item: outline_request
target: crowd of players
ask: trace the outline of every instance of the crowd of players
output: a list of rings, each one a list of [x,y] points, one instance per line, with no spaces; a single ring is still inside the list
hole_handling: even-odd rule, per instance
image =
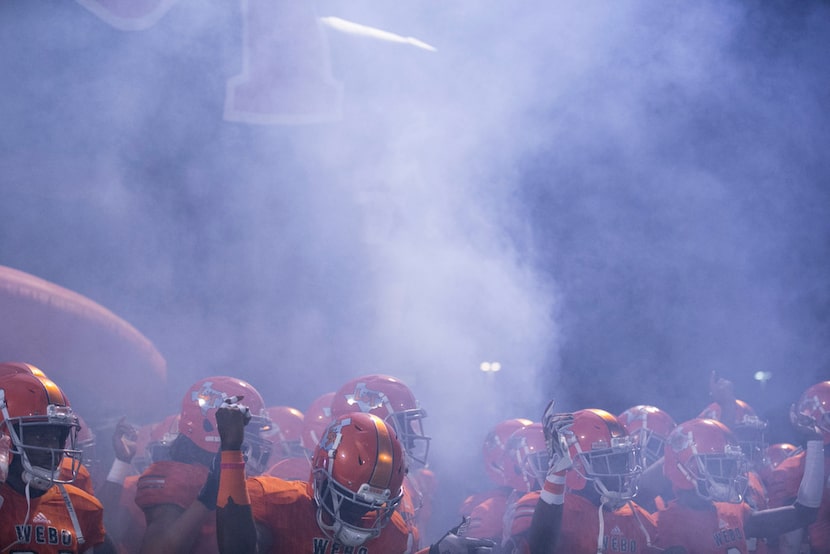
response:
[[[363,375],[316,399],[304,413],[289,406],[267,406],[254,386],[230,375],[200,379],[184,393],[180,411],[155,424],[137,428],[120,420],[111,439],[115,459],[108,471],[86,467],[84,451],[93,437],[58,386],[37,367],[24,363],[0,363],[0,553],[116,552],[122,554],[191,553],[436,554],[535,553],[584,554],[616,552],[830,554],[830,380],[811,385],[793,405],[790,417],[804,444],[765,444],[765,424],[747,403],[735,398],[730,382],[713,378],[710,387],[714,401],[694,419],[678,423],[658,406],[634,406],[617,416],[595,408],[560,414],[552,401],[540,420],[510,419],[498,423],[487,435],[482,448],[484,466],[494,488],[468,497],[459,508],[462,523],[432,544],[422,544],[438,482],[428,465],[430,440],[423,430],[424,411],[408,386],[390,375]]]

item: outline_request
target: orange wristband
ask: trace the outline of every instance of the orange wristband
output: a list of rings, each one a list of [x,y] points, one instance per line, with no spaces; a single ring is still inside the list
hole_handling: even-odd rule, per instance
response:
[[[563,471],[548,475],[544,483],[543,488],[540,494],[542,500],[548,504],[556,504],[560,505],[564,503],[565,482],[566,480],[564,471]]]
[[[231,500],[238,505],[250,505],[250,498],[248,494],[246,486],[245,465],[244,459],[241,451],[223,451],[221,454],[221,469],[219,485],[219,490],[217,498],[217,507],[224,508]]]

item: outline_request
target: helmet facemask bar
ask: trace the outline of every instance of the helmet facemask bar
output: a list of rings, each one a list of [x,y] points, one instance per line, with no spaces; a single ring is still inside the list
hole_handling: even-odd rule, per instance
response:
[[[170,448],[172,444],[178,436],[178,431],[167,430],[162,436],[160,440],[150,441],[145,448],[146,458],[152,463],[170,459]]]
[[[766,423],[755,417],[746,416],[744,421],[735,425],[733,430],[737,443],[745,457],[747,462],[756,468],[761,468],[765,461],[768,446],[765,436]]]
[[[317,519],[319,527],[332,539],[348,546],[357,546],[380,535],[382,529],[391,518],[402,497],[402,493],[392,498],[391,491],[374,488],[365,483],[355,492],[337,483],[326,468],[316,468],[313,473],[314,497],[317,504]]]
[[[84,440],[76,440],[75,448],[81,452],[80,463],[81,461],[88,471],[94,475],[100,469],[101,461],[97,453],[96,443],[94,438],[90,439]]]
[[[697,494],[702,498],[716,502],[742,503],[748,482],[747,473],[747,462],[739,448],[731,445],[727,445],[723,454],[694,454],[690,459],[686,467],[690,475],[695,481]]]
[[[39,415],[16,417],[10,417],[4,395],[0,390],[0,403],[6,432],[10,437],[12,445],[10,452],[20,457],[24,472],[23,478],[34,487],[44,491],[57,483],[69,484],[75,480],[82,458],[82,452],[76,445],[77,433],[80,427],[77,417],[69,406],[48,405],[46,415]],[[56,432],[60,434],[58,439],[59,447],[37,445],[50,433],[54,437]],[[68,478],[61,479],[61,462],[65,456],[72,461]],[[29,445],[27,441],[36,443]]]
[[[525,472],[527,477],[534,480],[539,488],[544,484],[549,466],[549,456],[546,450],[529,453],[526,458],[526,465]]]
[[[586,452],[580,451],[578,455],[581,464],[575,464],[573,469],[579,473],[585,480],[592,481],[595,489],[600,495],[610,500],[627,500],[633,498],[638,490],[637,483],[642,470],[640,463],[641,456],[636,444],[632,441],[630,436],[612,437],[610,446],[604,441],[592,445],[592,449]]]
[[[260,475],[266,471],[271,454],[272,442],[261,435],[263,429],[267,429],[271,423],[268,418],[260,416],[252,416],[251,420],[245,428],[244,442],[242,446],[243,454],[246,464],[246,473],[250,476]]]
[[[424,409],[409,409],[392,413],[384,420],[393,427],[405,451],[409,468],[426,467],[428,458],[431,437],[425,435],[423,428],[423,420],[427,415]]]
[[[637,443],[641,454],[642,460],[641,464],[644,468],[652,465],[663,456],[665,445],[665,438],[655,433],[654,430],[643,427],[631,434]]]

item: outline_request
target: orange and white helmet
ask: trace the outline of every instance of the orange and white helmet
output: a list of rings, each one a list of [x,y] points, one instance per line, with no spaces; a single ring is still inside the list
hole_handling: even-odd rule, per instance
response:
[[[739,503],[743,501],[748,481],[747,473],[748,465],[736,438],[729,428],[721,422],[711,419],[693,419],[678,425],[669,436],[665,451],[664,474],[675,490],[691,490],[704,499],[719,502]]]
[[[261,435],[271,426],[262,397],[252,385],[240,379],[227,376],[215,376],[199,380],[190,387],[183,399],[178,428],[179,434],[191,440],[196,446],[209,453],[219,452],[220,439],[216,423],[215,414],[218,408],[234,398],[249,408],[252,418],[245,428],[245,440],[243,444],[248,473],[256,476],[266,470],[270,454],[271,443]]]
[[[510,437],[505,448],[506,454],[506,462],[504,470],[507,482],[513,489],[524,493],[540,489],[546,477],[549,459],[542,423],[531,423],[530,425],[519,428]]]
[[[383,528],[390,520],[403,495],[402,485],[406,471],[404,453],[393,427],[371,413],[351,412],[335,418],[315,450],[312,460],[312,489],[317,508],[317,521],[320,528],[330,538],[347,546],[358,546],[378,536]]]
[[[765,435],[767,422],[761,419],[750,405],[742,400],[735,400],[735,412],[734,421],[724,421],[721,406],[717,403],[711,403],[698,415],[698,419],[712,419],[722,422],[732,431],[748,462],[757,467],[763,465],[768,444]]]
[[[672,417],[662,409],[648,405],[637,405],[628,409],[617,417],[630,436],[634,438],[638,445],[643,458],[643,468],[649,467],[662,457],[664,452],[665,440],[676,425]]]
[[[145,447],[146,452],[145,454],[150,463],[161,461],[169,458],[169,453],[170,447],[179,434],[179,429],[180,413],[169,415],[159,422],[151,426],[150,432]]]
[[[824,446],[830,444],[830,381],[823,381],[811,386],[803,392],[794,408],[796,413],[811,419],[822,434]]]
[[[431,437],[424,435],[423,422],[426,414],[408,386],[398,379],[387,375],[371,374],[350,380],[337,391],[331,405],[332,415],[338,417],[344,414],[358,411],[375,415],[392,425],[406,452],[411,467],[426,467]]]
[[[492,482],[498,486],[511,486],[505,470],[507,450],[506,449],[507,441],[514,432],[533,423],[531,420],[523,418],[510,418],[502,421],[495,425],[486,436],[482,448],[482,454],[485,471]]]
[[[56,483],[68,483],[74,481],[81,459],[81,452],[77,447],[77,434],[80,427],[79,421],[62,390],[42,373],[26,372],[10,373],[0,376],[0,433],[10,437],[11,446],[10,453],[20,460],[23,468],[22,478],[34,488],[46,490]],[[68,477],[61,477],[60,465],[65,456],[73,460]]]
[[[625,500],[632,498],[637,493],[637,482],[642,471],[640,454],[636,443],[615,416],[601,409],[583,409],[573,413],[573,423],[560,431],[561,435],[568,446],[573,465],[566,475],[566,485],[573,490],[581,490],[590,482],[599,494],[608,499]]]

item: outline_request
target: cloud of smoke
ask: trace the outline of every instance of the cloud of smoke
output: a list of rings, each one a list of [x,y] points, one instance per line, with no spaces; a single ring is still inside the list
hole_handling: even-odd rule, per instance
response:
[[[566,409],[602,407],[616,413],[638,402],[660,405],[681,420],[705,405],[708,373],[713,368],[736,382],[738,393],[764,412],[774,413],[826,370],[828,194],[820,184],[829,171],[820,145],[827,143],[827,8],[701,1],[692,5],[522,2],[319,2],[316,13],[420,40],[437,51],[322,26],[325,43],[291,44],[276,39],[309,23],[262,18],[269,56],[245,58],[257,3],[179,0],[149,26],[130,32],[112,26],[79,3],[5,2],[0,9],[0,74],[4,75],[0,164],[4,194],[0,261],[88,295],[122,316],[150,337],[167,359],[171,371],[166,395],[172,413],[189,384],[206,375],[229,374],[248,379],[270,403],[301,407],[355,375],[378,372],[399,376],[413,388],[428,412],[434,465],[444,486],[436,531],[453,525],[458,496],[483,486],[477,451],[488,428],[502,418],[537,417],[551,395]],[[255,125],[225,120],[227,82],[263,60],[291,75],[304,76],[302,62],[324,51],[330,54],[330,76],[343,87],[339,118],[310,125]],[[780,374],[796,373],[774,398],[750,379],[757,368]],[[313,101],[313,88],[299,87],[282,100],[291,106]],[[501,362],[502,372],[486,375],[477,369],[482,362]]]

